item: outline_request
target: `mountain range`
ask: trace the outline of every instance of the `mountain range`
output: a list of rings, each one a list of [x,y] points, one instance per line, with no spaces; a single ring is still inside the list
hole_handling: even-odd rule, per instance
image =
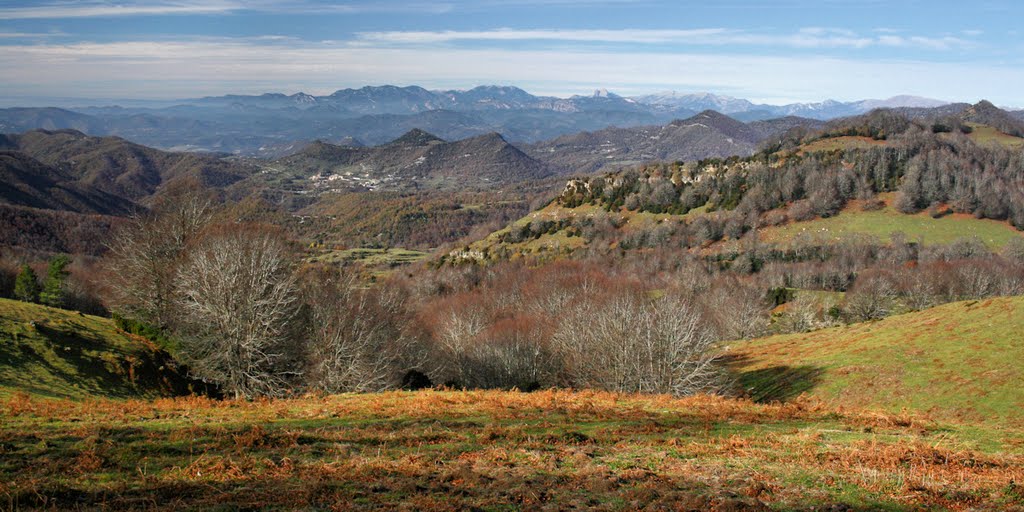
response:
[[[745,122],[793,116],[821,120],[861,114],[875,108],[933,108],[946,102],[910,96],[898,96],[884,100],[834,101],[770,105],[708,93],[684,94],[671,92],[632,97],[625,97],[600,89],[591,94],[562,98],[533,95],[517,87],[488,85],[466,90],[431,91],[417,86],[400,87],[388,85],[339,90],[329,95],[292,94],[228,95],[149,104],[135,100],[125,103],[133,106],[85,106],[69,108],[0,108],[0,132],[20,132],[39,128],[50,130],[72,128],[96,136],[116,135],[147,146],[176,151],[203,151],[273,158],[291,153],[316,139],[335,142],[357,140],[366,145],[384,144],[417,127],[450,141],[495,132],[514,144],[531,144],[562,136],[614,127],[660,126],[710,109]]]
[[[477,222],[495,221],[508,217],[501,204],[511,198],[518,213],[531,198],[515,192],[530,189],[539,194],[558,184],[561,177],[607,171],[642,162],[691,161],[707,158],[750,155],[762,148],[807,143],[823,138],[857,135],[873,136],[907,131],[914,119],[922,129],[963,133],[982,145],[994,143],[1016,148],[1024,146],[1024,121],[1018,113],[1008,112],[984,101],[974,104],[876,109],[867,114],[827,121],[792,116],[746,123],[711,109],[662,124],[608,128],[562,136],[532,144],[514,144],[496,131],[450,140],[416,127],[382,144],[372,145],[352,137],[334,141],[290,142],[291,149],[270,159],[164,151],[112,136],[95,137],[75,130],[38,130],[0,135],[0,232],[8,244],[57,251],[102,252],[104,235],[119,218],[150,206],[175,190],[205,188],[239,207],[238,219],[260,218],[264,214],[321,218],[311,230],[323,230],[352,219],[319,213],[318,205],[366,192],[401,203],[410,216],[433,222],[444,216],[450,226],[416,242],[432,246],[464,236]],[[411,240],[411,231],[381,229],[389,243]],[[419,200],[433,201],[432,214],[422,217],[416,208]],[[475,207],[464,211],[462,203],[442,200],[455,192]],[[428,111],[413,115],[424,119],[457,112],[450,111]],[[614,99],[611,94],[600,93],[601,100]],[[345,204],[374,204],[356,200]],[[473,209],[482,204],[486,212]],[[380,114],[402,119],[398,114]]]
[[[298,196],[316,196],[327,192],[485,189],[557,176],[589,173],[648,161],[693,161],[707,158],[751,155],[769,139],[776,139],[798,128],[805,134],[822,130],[834,133],[860,133],[861,124],[905,127],[912,118],[950,127],[968,124],[985,125],[1008,136],[1024,137],[1024,120],[985,101],[973,105],[965,104],[873,110],[868,115],[825,121],[793,116],[745,123],[713,110],[658,125],[607,128],[565,135],[532,144],[514,144],[497,132],[459,137],[453,141],[417,127],[385,143],[372,146],[350,137],[336,143],[319,140],[309,143],[292,142],[288,154],[271,159],[236,158],[154,149],[113,136],[94,137],[75,130],[38,130],[0,136],[0,201],[10,205],[85,213],[121,215],[147,205],[153,196],[181,181],[228,191],[235,198],[261,190],[274,190]],[[411,118],[424,119],[458,113],[447,111],[426,111]],[[601,93],[598,98],[615,100],[612,94]]]

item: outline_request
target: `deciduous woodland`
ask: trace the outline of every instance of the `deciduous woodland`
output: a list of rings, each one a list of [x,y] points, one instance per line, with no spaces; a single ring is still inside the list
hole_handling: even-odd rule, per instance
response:
[[[927,209],[930,217],[966,215],[1024,226],[1024,161],[1018,151],[974,143],[960,126],[914,122],[879,111],[811,135],[794,130],[752,157],[645,166],[571,182],[548,207],[581,214],[519,223],[495,234],[481,251],[457,248],[443,257],[370,279],[356,267],[310,262],[290,231],[262,223],[230,220],[232,211],[211,194],[186,192],[169,197],[116,229],[102,258],[87,264],[101,270],[91,278],[73,270],[62,299],[49,292],[45,301],[113,312],[126,329],[156,337],[195,376],[235,397],[282,396],[305,392],[379,391],[414,386],[526,390],[559,387],[687,395],[699,392],[732,393],[731,376],[722,362],[723,342],[782,332],[796,332],[874,319],[954,301],[1020,294],[1024,289],[1024,238],[1012,235],[999,247],[968,235],[946,243],[930,243],[896,231],[887,239],[851,235],[829,240],[806,234],[781,243],[761,239],[762,228],[829,218],[851,207],[865,212],[890,207],[896,217]],[[583,241],[564,258],[555,253],[515,254],[518,245],[556,235]],[[801,150],[818,141],[863,135],[883,143],[876,147],[810,152]],[[2,282],[5,295],[24,294],[16,289],[15,266],[8,266]],[[635,222],[640,215],[654,216],[646,225]]]

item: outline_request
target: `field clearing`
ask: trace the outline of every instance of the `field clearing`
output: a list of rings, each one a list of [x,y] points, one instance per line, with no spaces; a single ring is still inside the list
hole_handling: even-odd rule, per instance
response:
[[[912,416],[831,410],[803,400],[783,405],[767,405],[708,396],[683,399],[590,392],[421,391],[247,402],[186,398],[145,401],[54,401],[18,394],[0,402],[0,501],[14,508],[198,509],[281,508],[416,510],[534,510],[658,508],[700,510],[765,510],[836,506],[835,510],[911,510],[923,508],[1002,510],[1024,508],[1024,497],[1016,483],[1024,480],[1024,460],[1020,439],[977,443],[965,428],[922,421]]]
[[[869,137],[859,136],[841,136],[839,137],[831,137],[819,139],[801,146],[798,153],[802,154],[818,152],[828,152],[838,150],[868,149],[887,145],[885,140],[877,140]]]
[[[889,200],[884,208],[876,211],[863,211],[855,205],[848,206],[835,216],[763,228],[759,233],[762,240],[777,243],[790,241],[800,235],[808,235],[821,239],[839,241],[844,235],[859,234],[874,236],[887,242],[893,232],[903,232],[909,242],[919,239],[928,244],[950,243],[967,236],[977,236],[992,249],[999,249],[1010,240],[1023,234],[1006,222],[987,219],[978,219],[966,214],[951,214],[938,218],[933,218],[925,212],[914,214],[904,214],[897,211],[891,206],[892,194],[881,194]]]
[[[966,123],[974,130],[967,136],[979,145],[995,144],[1014,149],[1019,149],[1024,148],[1024,138],[1016,137],[999,131],[995,128],[991,126],[974,123]]]
[[[1019,385],[1024,379],[1024,346],[1018,333],[1024,332],[1024,296],[952,303],[918,312],[894,316],[881,320],[799,334],[781,335],[733,344],[731,354],[742,385],[755,400],[782,400],[804,393],[827,402],[854,408],[875,408],[895,413],[906,410],[943,421],[1008,427],[1024,425],[1024,392]]]
[[[414,263],[420,261],[429,256],[429,253],[419,251],[397,248],[384,249],[380,248],[354,248],[332,251],[307,258],[311,262],[336,263],[356,263],[368,266],[395,266]]]

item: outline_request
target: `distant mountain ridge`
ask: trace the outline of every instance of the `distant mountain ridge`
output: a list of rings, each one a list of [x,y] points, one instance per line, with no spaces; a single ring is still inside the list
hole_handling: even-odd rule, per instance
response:
[[[771,117],[795,116],[823,120],[865,113],[876,108],[936,108],[950,103],[945,101],[906,95],[901,95],[882,100],[872,99],[844,102],[829,100],[818,102],[785,104],[781,105],[757,104],[745,99],[716,95],[708,92],[683,94],[672,91],[658,93],[631,98],[639,103],[665,109],[713,110],[744,120],[762,120]]]
[[[366,145],[383,144],[416,127],[450,141],[496,132],[513,143],[534,143],[586,131],[661,125],[711,109],[744,122],[758,121],[792,116],[823,120],[862,114],[876,107],[901,108],[931,107],[945,102],[909,96],[898,96],[884,100],[836,101],[769,105],[708,93],[662,93],[628,98],[603,89],[567,98],[534,95],[518,87],[503,85],[484,85],[465,90],[432,91],[419,86],[382,85],[339,90],[327,95],[268,93],[256,95],[229,95],[180,100],[175,103],[130,101],[131,107],[111,106],[86,106],[71,108],[22,108],[0,109],[0,132],[20,132],[39,128],[52,130],[70,128],[95,136],[116,135],[141,144],[171,151],[214,152],[273,158],[292,152],[299,141],[355,139]]]
[[[514,86],[485,85],[466,90],[431,91],[419,86],[402,87],[386,85],[339,90],[327,96],[316,97],[301,93],[289,96],[278,93],[255,96],[232,95],[183,101],[183,103],[270,105],[289,105],[299,108],[315,105],[332,104],[360,114],[408,114],[434,110],[466,111],[531,109],[576,112],[591,110],[596,108],[627,111],[669,112],[714,110],[726,114],[746,114],[775,117],[800,116],[822,120],[863,113],[878,108],[933,108],[951,103],[946,101],[907,95],[899,95],[884,99],[869,99],[846,102],[827,100],[817,102],[776,105],[754,103],[749,100],[705,92],[693,93],[680,93],[673,91],[630,97],[621,96],[604,89],[596,89],[592,95],[577,95],[567,98],[536,96]]]

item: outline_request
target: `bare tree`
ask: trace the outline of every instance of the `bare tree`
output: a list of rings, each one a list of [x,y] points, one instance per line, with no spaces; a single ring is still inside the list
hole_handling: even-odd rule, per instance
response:
[[[555,385],[555,377],[561,367],[557,355],[552,353],[546,341],[548,337],[540,323],[529,317],[521,316],[500,320],[477,335],[473,343],[464,349],[457,360],[461,384],[469,387],[530,390]]]
[[[395,286],[380,286],[366,290],[356,274],[319,270],[306,275],[303,280],[312,284],[305,291],[305,301],[308,306],[308,355],[309,373],[305,379],[311,386],[330,392],[372,392],[398,388],[405,372],[420,365],[425,355],[415,334],[410,331],[411,319],[406,307],[406,296]]]
[[[713,343],[715,339],[703,314],[691,301],[673,296],[668,296],[652,301],[638,294],[626,294],[603,301],[594,300],[580,303],[567,313],[552,338],[556,350],[564,360],[566,384],[575,387],[590,387],[625,392],[647,392],[683,395],[709,389],[715,385],[720,374]]]
[[[295,373],[296,352],[292,344],[292,328],[298,305],[291,250],[280,236],[266,229],[230,226],[205,234],[189,251],[189,255],[176,274],[179,290],[177,301],[183,315],[174,330],[182,342],[182,356],[198,376],[217,383],[236,398],[283,394],[288,376]]]
[[[1020,265],[1024,263],[1024,237],[1017,236],[1010,239],[1005,245],[1001,253],[1004,258],[1014,264]]]
[[[864,321],[881,319],[891,314],[896,305],[897,291],[896,287],[886,275],[872,272],[861,275],[857,280],[853,289],[846,296],[844,309],[854,321]]]
[[[820,305],[813,300],[805,298],[803,295],[798,295],[796,299],[787,303],[785,312],[779,320],[779,331],[786,333],[800,333],[815,330],[824,326],[825,324],[819,317]]]
[[[954,275],[956,279],[956,286],[954,292],[960,300],[979,299],[994,296],[1000,291],[1000,270],[990,261],[983,261],[969,260],[958,262],[954,268]]]
[[[719,332],[728,339],[746,339],[755,337],[763,333],[768,325],[767,310],[767,301],[765,300],[764,289],[752,283],[733,278],[718,278],[703,297],[708,305],[713,317],[717,322]]]
[[[212,202],[207,198],[197,195],[186,195],[164,203],[152,213],[136,215],[115,237],[110,245],[111,255],[111,289],[114,308],[124,314],[162,328],[168,327],[173,319],[178,268],[184,258],[186,248],[210,221],[212,216]]]
[[[922,310],[935,306],[940,302],[939,289],[932,275],[928,272],[916,269],[914,270],[904,270],[897,275],[900,284],[899,292],[908,308],[915,310]]]

